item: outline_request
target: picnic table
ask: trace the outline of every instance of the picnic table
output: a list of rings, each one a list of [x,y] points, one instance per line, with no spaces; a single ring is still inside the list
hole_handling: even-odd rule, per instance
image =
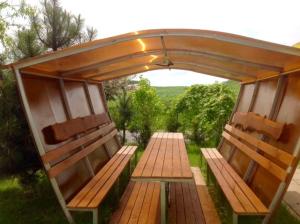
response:
[[[161,222],[162,224],[166,223],[167,211],[167,203],[169,183],[172,182],[193,182],[193,175],[190,167],[184,140],[182,133],[164,133],[160,132],[158,133],[154,133],[149,142],[143,154],[132,175],[132,181],[160,182],[160,186],[161,216]]]

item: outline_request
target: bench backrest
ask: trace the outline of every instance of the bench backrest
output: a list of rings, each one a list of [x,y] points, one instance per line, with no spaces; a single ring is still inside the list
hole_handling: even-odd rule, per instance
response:
[[[286,168],[292,166],[296,159],[295,157],[281,149],[274,146],[262,140],[262,138],[259,139],[254,136],[244,131],[247,130],[252,130],[267,136],[276,140],[280,139],[284,129],[284,125],[277,122],[272,121],[260,116],[253,113],[243,113],[237,112],[234,116],[232,122],[234,126],[228,124],[225,126],[225,130],[222,135],[226,141],[235,147],[235,148],[243,153],[256,163],[274,176],[281,181],[285,181],[289,170]]]
[[[50,166],[47,171],[50,178],[57,178],[58,182],[63,185],[69,183],[63,183],[69,179],[63,176],[70,175],[68,170],[76,169],[72,172],[75,178],[80,178],[81,174],[88,176],[87,180],[91,178],[92,174],[83,174],[79,172],[83,168],[74,168],[77,166],[91,166],[86,168],[93,173],[97,173],[101,168],[118,149],[120,149],[120,144],[117,138],[117,131],[113,122],[111,122],[109,118],[102,114],[98,115],[92,115],[74,119],[61,123],[51,125],[45,128],[43,131],[48,144],[56,144],[60,142],[64,143],[47,152],[41,157],[44,164],[49,164]],[[62,192],[66,199],[76,192],[82,186],[69,186],[65,188],[69,190],[65,194],[62,186]],[[117,147],[107,146],[110,142],[118,146]],[[98,153],[98,155],[94,155],[94,153]],[[83,184],[86,181],[82,181]]]

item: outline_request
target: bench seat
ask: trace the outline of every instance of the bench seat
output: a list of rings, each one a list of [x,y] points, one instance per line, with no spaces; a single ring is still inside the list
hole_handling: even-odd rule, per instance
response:
[[[93,209],[98,208],[101,203],[109,191],[129,162],[131,158],[135,152],[137,147],[135,146],[123,146],[105,165],[79,192],[75,197],[74,196],[67,205],[67,208],[70,210],[75,209],[73,210],[84,209]]]
[[[232,208],[234,213],[237,215],[254,215],[263,216],[269,213],[266,207],[256,195],[252,190],[238,174],[234,170],[218,151],[214,148],[203,148],[201,150],[202,154],[215,177],[219,185]]]
[[[131,181],[128,185],[120,201],[119,207],[113,214],[110,221],[110,224],[115,224],[132,223],[141,224],[145,223],[149,224],[153,223],[159,223],[160,217],[160,184],[153,182],[133,182]]]
[[[202,223],[219,224],[220,221],[212,201],[210,197],[200,172],[199,168],[192,168],[195,179],[195,183],[170,183],[170,194],[168,213],[168,223],[177,224],[191,224]],[[138,224],[147,223],[160,223],[160,184],[156,182],[130,182],[122,197],[118,209],[113,214],[110,221],[111,224],[134,223]]]

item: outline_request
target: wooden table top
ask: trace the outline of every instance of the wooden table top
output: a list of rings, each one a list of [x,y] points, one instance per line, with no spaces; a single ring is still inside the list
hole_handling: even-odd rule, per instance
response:
[[[134,171],[132,175],[132,180],[140,180],[149,181],[153,180],[162,181],[168,181],[172,182],[179,181],[191,181],[193,177],[188,158],[184,140],[182,133],[163,133],[154,133],[152,137]]]

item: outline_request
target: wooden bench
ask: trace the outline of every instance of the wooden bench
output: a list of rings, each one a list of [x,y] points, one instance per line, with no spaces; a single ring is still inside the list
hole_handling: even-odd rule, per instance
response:
[[[200,172],[199,168],[192,168],[194,175],[195,183],[170,183],[170,200],[168,212],[169,219],[169,223],[176,224],[185,224],[202,223],[219,224],[220,220],[219,219]],[[155,182],[130,182],[120,202],[118,210],[111,216],[110,224],[134,223],[138,224],[149,223],[160,223],[160,184]]]
[[[70,211],[91,211],[93,214],[93,223],[95,224],[99,222],[99,206],[118,179],[121,174],[130,161],[136,150],[137,146],[123,146],[114,153],[107,152],[109,159],[107,163],[95,172],[92,166],[90,168],[93,173],[93,177],[73,195],[66,202],[66,208]],[[48,152],[42,156],[43,163],[52,164],[47,171],[50,178],[57,178],[62,173],[70,168],[80,161],[83,161],[96,150],[103,146],[103,150],[107,150],[105,144],[112,139],[115,139],[117,134],[114,123],[108,123],[92,131],[88,132],[83,136],[60,146],[55,149]],[[61,125],[56,125],[56,129],[51,127],[53,134],[52,136],[60,136],[60,139],[66,140],[65,136],[72,136],[79,133],[72,131],[61,131],[65,128]],[[83,122],[88,119],[77,119],[77,121]],[[94,123],[95,119],[89,119]],[[91,124],[89,128],[94,128]],[[62,133],[59,135],[56,133]]]
[[[224,194],[233,210],[233,222],[238,223],[238,216],[251,215],[260,216],[264,216],[268,214],[269,210],[262,202],[251,188],[247,184],[243,178],[239,176],[237,172],[233,168],[228,161],[226,161],[218,150],[214,148],[203,148],[201,149],[202,155],[205,159],[217,182]],[[259,166],[263,168],[268,172],[281,181],[285,181],[288,174],[288,167],[292,165],[295,158],[288,153],[280,149],[237,128],[227,124],[222,135],[225,141],[234,147],[234,150],[238,150],[247,156]],[[243,124],[245,129],[249,127],[256,130],[261,130],[265,134],[269,133],[269,137],[274,137],[279,138],[281,132],[279,125],[264,118],[259,118],[255,115],[251,114],[250,116],[243,114],[238,114],[233,120],[236,126]],[[259,119],[260,121],[259,125],[256,124],[255,119]],[[268,125],[265,124],[269,121]]]

